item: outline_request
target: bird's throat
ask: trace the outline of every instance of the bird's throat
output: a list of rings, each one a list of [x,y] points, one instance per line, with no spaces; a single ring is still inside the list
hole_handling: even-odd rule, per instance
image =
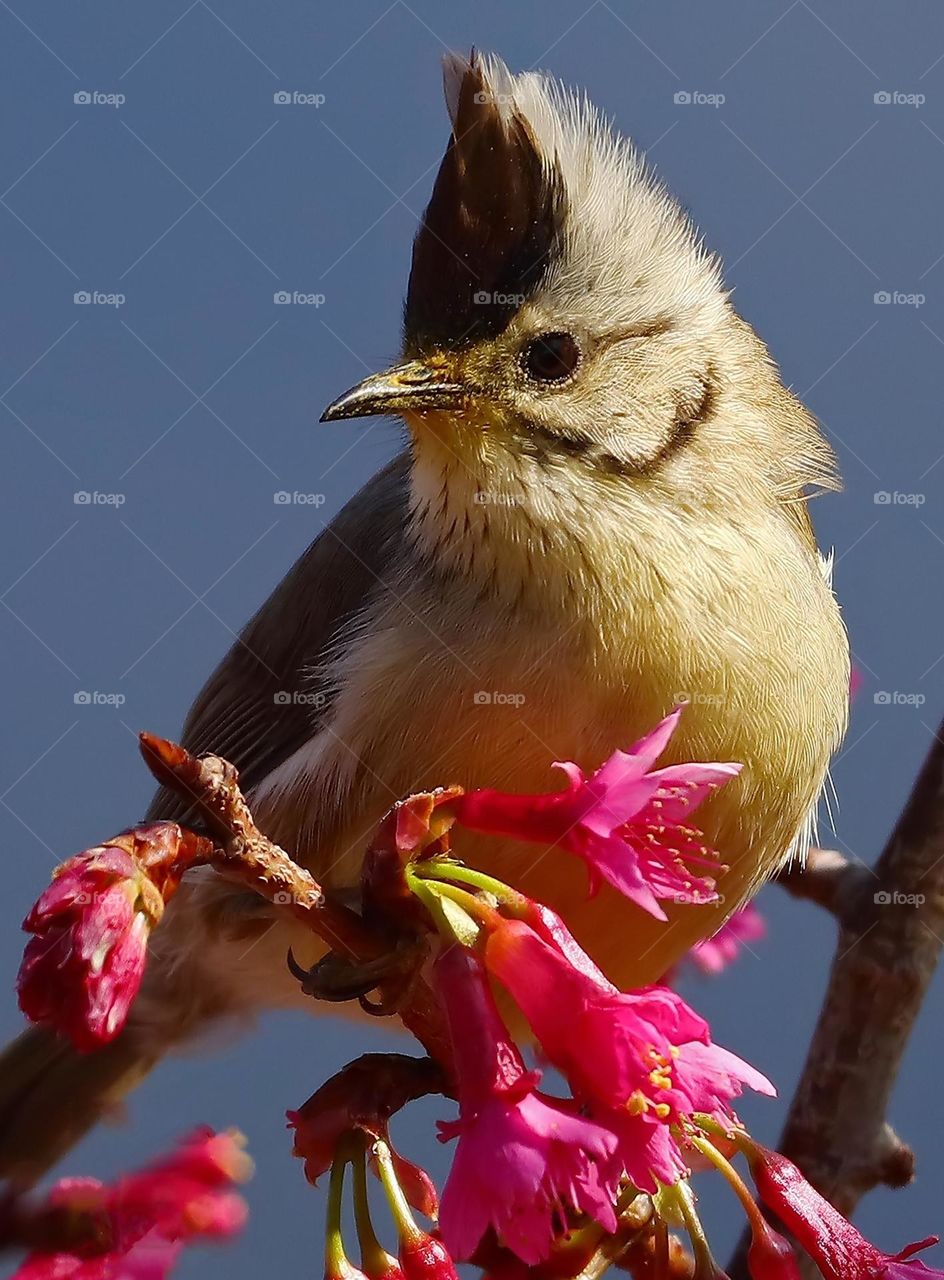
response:
[[[601,516],[607,505],[605,495],[594,494],[594,481],[571,458],[550,462],[516,452],[486,430],[448,421],[414,436],[411,482],[410,534],[417,552],[440,573],[465,578],[474,589],[521,603],[539,597],[543,607],[572,607],[583,590],[590,590],[597,577],[596,561],[606,552],[601,540]]]

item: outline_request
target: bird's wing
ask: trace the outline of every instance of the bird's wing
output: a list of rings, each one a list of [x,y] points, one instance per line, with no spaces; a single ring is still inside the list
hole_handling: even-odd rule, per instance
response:
[[[189,711],[182,734],[183,745],[193,754],[217,753],[238,766],[242,789],[250,790],[313,735],[327,702],[308,696],[319,692],[318,666],[333,641],[363,605],[369,593],[383,580],[401,544],[408,504],[408,456],[403,453],[376,475],[342,510],[311,545],[248,624],[208,680]],[[156,793],[147,815],[151,819],[183,820],[188,805],[164,787]]]

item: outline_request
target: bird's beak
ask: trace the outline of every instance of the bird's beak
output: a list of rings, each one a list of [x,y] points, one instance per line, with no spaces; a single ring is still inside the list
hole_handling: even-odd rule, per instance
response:
[[[403,412],[454,408],[459,407],[468,392],[460,383],[450,381],[424,361],[414,360],[401,363],[385,371],[369,376],[335,400],[322,413],[320,422],[328,422],[357,417]]]

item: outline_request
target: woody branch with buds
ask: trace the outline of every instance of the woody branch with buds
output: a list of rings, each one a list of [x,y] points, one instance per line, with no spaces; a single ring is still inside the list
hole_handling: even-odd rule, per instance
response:
[[[23,1011],[90,1053],[119,1034],[142,979],[149,936],[185,874],[208,865],[302,921],[332,949],[309,971],[288,960],[305,993],[322,1000],[356,1000],[367,1012],[399,1018],[426,1054],[369,1053],[323,1084],[288,1118],[310,1182],[327,1174],[326,1280],[450,1280],[458,1261],[472,1260],[492,1275],[594,1279],[614,1264],[646,1279],[722,1277],[698,1214],[692,1174],[722,1176],[746,1213],[751,1238],[737,1267],[755,1280],[792,1280],[811,1259],[825,1280],[938,1275],[912,1256],[931,1239],[889,1255],[870,1245],[841,1215],[871,1182],[904,1179],[911,1166],[884,1126],[884,1104],[938,949],[924,938],[938,918],[865,917],[863,882],[829,855],[818,853],[799,891],[832,907],[857,946],[838,958],[805,1076],[790,1114],[782,1155],[755,1143],[731,1107],[744,1088],[773,1095],[767,1078],[713,1040],[706,1022],[666,984],[622,992],[598,969],[554,911],[455,858],[450,835],[456,826],[532,842],[585,862],[592,891],[602,880],[659,920],[669,898],[693,910],[714,899],[721,862],[693,823],[698,803],[739,772],[736,763],[693,763],[656,768],[684,710],[676,710],[629,751],[618,751],[589,778],[569,763],[563,790],[536,796],[448,788],[405,798],[386,815],[366,852],[359,910],[335,898],[257,828],[232,765],[215,756],[196,759],[172,743],[142,734],[143,756],[157,779],[187,798],[197,815],[193,830],[168,822],[139,826],[64,863],[24,923],[31,935],[18,982]],[[0,1242],[30,1250],[17,1280],[165,1275],[185,1242],[233,1235],[245,1212],[232,1184],[248,1170],[234,1138],[201,1132],[161,1164],[109,1186],[68,1178],[40,1201],[12,1195],[0,1214]],[[877,872],[898,890],[936,872],[944,830],[944,765],[938,742]],[[427,1174],[392,1145],[388,1121],[403,1107],[428,1093],[454,1100],[459,1114],[438,1124],[442,1142],[457,1142],[441,1200]],[[722,936],[700,947],[694,961],[713,972],[758,925],[743,913]],[[516,1025],[561,1074],[568,1092],[552,1095],[525,1063]],[[396,1231],[396,1258],[377,1238],[368,1188],[368,1173],[378,1177]],[[849,1017],[878,1047],[867,1068],[847,1062]],[[354,1211],[360,1266],[350,1260],[342,1226],[348,1183]]]

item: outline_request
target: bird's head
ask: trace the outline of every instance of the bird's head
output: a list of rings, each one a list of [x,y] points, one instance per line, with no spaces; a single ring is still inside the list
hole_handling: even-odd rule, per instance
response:
[[[590,104],[539,73],[512,75],[497,58],[446,59],[444,84],[453,130],[415,244],[404,318],[403,361],[365,380],[325,410],[326,419],[399,412],[410,428],[416,463],[486,493],[507,488],[542,502],[546,493],[594,494],[594,484],[673,494],[685,503],[743,501],[751,491],[763,501],[797,503],[806,485],[827,483],[831,455],[811,418],[783,387],[759,340],[733,311],[715,258],[706,251],[684,211],[657,181],[631,143],[615,135]]]

